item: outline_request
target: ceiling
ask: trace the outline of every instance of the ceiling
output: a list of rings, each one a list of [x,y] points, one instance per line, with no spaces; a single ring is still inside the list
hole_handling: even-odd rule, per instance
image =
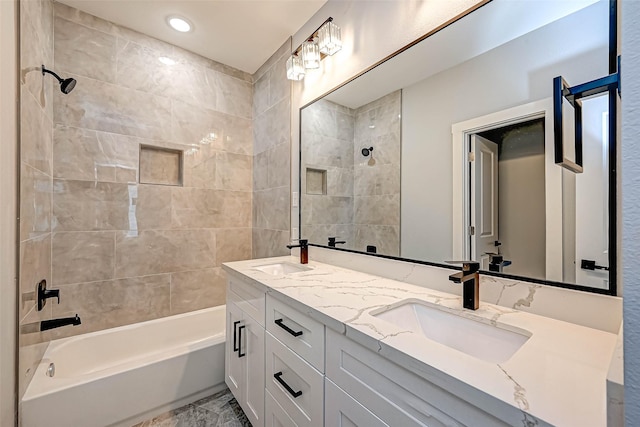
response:
[[[286,41],[289,36],[295,34],[328,0],[152,0],[57,0],[63,3],[93,15],[183,48],[219,62],[252,74]],[[192,31],[187,33],[179,33],[167,25],[166,18],[170,15],[177,15],[187,18],[193,25]]]

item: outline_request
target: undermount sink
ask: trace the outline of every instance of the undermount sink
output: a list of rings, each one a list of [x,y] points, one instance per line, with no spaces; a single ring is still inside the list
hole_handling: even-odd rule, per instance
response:
[[[252,267],[256,270],[272,275],[276,276],[307,271],[311,270],[311,268],[306,266],[294,264],[287,262],[280,262],[278,263],[268,264],[256,266]]]
[[[528,331],[513,327],[506,329],[503,325],[496,326],[447,312],[422,301],[407,300],[393,306],[372,313],[373,316],[423,336],[444,345],[485,361],[493,363],[504,363],[528,340],[531,335]]]

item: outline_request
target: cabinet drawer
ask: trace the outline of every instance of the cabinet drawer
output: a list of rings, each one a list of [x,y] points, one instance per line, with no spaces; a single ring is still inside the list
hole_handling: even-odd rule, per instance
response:
[[[328,379],[325,379],[325,427],[389,427],[386,424]]]
[[[255,320],[264,328],[265,314],[265,291],[251,284],[238,279],[228,274],[227,291],[227,299],[233,302],[244,312],[250,316]]]
[[[331,330],[327,330],[326,374],[329,379],[387,424],[393,426],[413,427],[424,426],[507,426],[510,424],[492,416],[493,411],[486,412],[435,384],[422,378],[368,349]]]
[[[321,372],[324,372],[324,325],[317,321],[285,304],[269,295],[266,298],[266,328],[270,333]]]
[[[313,427],[323,427],[324,387],[324,379],[323,375],[270,334],[266,332],[266,388],[275,400],[285,411],[298,427],[308,426]]]
[[[282,407],[278,404],[268,391],[265,391],[265,427],[297,427],[296,423],[292,420]]]

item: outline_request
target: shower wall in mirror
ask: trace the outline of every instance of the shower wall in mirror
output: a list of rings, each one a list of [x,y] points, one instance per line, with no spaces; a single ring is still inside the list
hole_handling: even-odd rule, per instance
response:
[[[609,37],[609,2],[590,0],[568,2],[495,0],[388,60],[354,80],[301,109],[301,236],[316,244],[328,246],[329,238],[335,237],[339,248],[439,263],[457,257],[478,259],[487,270],[494,254],[500,254],[507,261],[496,268],[503,274],[608,289],[608,270],[582,270],[581,259],[594,260],[598,266],[608,267],[608,109],[607,96],[586,100],[583,106],[585,157],[585,173],[577,175],[564,173],[553,161],[551,101],[554,77],[561,75],[574,86],[608,75]],[[457,139],[454,130],[466,125],[471,127]],[[512,111],[532,111],[511,117]],[[489,163],[494,169],[482,169]]]
[[[328,237],[337,237],[337,245],[351,249],[363,251],[368,250],[396,256],[400,256],[400,119],[401,91],[396,91],[355,109],[343,106],[327,100],[320,100],[302,111],[301,136],[305,142],[302,146],[304,163],[302,174],[302,200],[303,210],[302,225],[306,237],[312,242],[328,242]]]

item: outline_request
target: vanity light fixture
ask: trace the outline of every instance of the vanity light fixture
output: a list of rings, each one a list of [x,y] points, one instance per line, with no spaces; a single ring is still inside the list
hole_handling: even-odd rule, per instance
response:
[[[182,17],[176,16],[175,15],[167,17],[167,23],[175,30],[181,32],[190,32],[193,27],[189,21]]]
[[[334,54],[342,49],[341,31],[339,27],[333,23],[333,18],[330,17],[296,49],[293,52],[286,62],[287,78],[290,80],[299,81],[304,78],[306,69],[316,69],[320,68],[320,63],[326,56]]]

